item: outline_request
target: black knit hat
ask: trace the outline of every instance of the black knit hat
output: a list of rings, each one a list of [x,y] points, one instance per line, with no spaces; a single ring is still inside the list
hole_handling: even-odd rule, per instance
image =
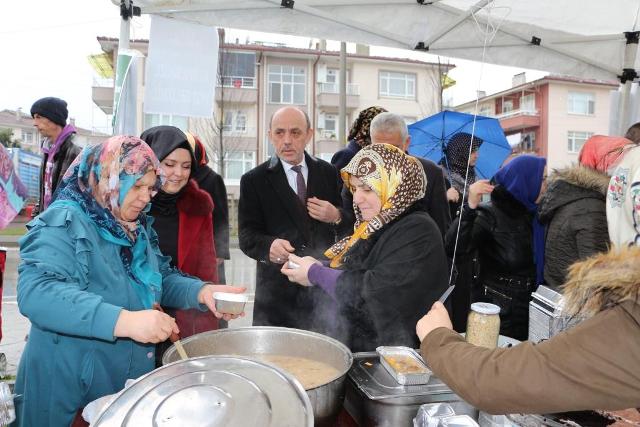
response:
[[[65,127],[68,115],[67,104],[64,100],[54,97],[46,97],[41,99],[40,99],[33,104],[30,111],[33,118],[35,114],[37,114],[50,120],[60,126]]]

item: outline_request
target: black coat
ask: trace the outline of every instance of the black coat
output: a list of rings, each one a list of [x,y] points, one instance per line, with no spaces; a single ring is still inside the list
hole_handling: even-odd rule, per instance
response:
[[[418,201],[417,205],[419,209],[429,214],[436,224],[443,239],[451,221],[449,206],[446,196],[445,180],[442,168],[441,168],[431,161],[420,157],[416,157],[422,165],[427,179],[427,186],[424,198]],[[345,186],[342,191],[342,207],[347,213],[343,219],[352,225],[355,221],[353,209],[353,195]]]
[[[446,289],[448,281],[447,262],[439,229],[427,213],[418,210],[414,210],[395,220],[376,233],[369,239],[358,242],[343,259],[344,263],[341,269],[346,270],[338,278],[336,294],[343,323],[340,339],[348,345],[353,352],[374,350],[379,345],[400,345],[415,348],[419,345],[414,326]]]
[[[356,140],[351,140],[346,147],[338,151],[332,156],[331,160],[331,164],[336,168],[338,172],[344,167],[348,164],[355,155],[362,147],[354,141]]]
[[[226,188],[222,176],[215,172],[208,165],[202,165],[197,167],[193,177],[197,182],[199,187],[207,192],[212,198],[214,204],[213,213],[214,240],[217,258],[230,259],[229,242],[229,224],[228,201]]]
[[[458,221],[460,221],[460,232],[456,257],[470,257],[476,250],[479,267],[479,276],[477,283],[471,284],[471,302],[482,301],[494,303],[501,308],[500,316],[501,320],[500,333],[521,340],[526,340],[528,335],[528,306],[531,294],[535,288],[535,266],[532,245],[532,217],[523,205],[511,196],[502,186],[497,185],[491,194],[491,202],[482,204],[476,209],[471,209],[465,205],[461,215],[451,225],[444,240],[448,256],[453,256]]]
[[[545,261],[544,278],[547,285],[556,289],[565,282],[568,267],[575,262],[597,253],[607,251],[609,242],[606,214],[606,195],[610,177],[605,174],[583,166],[577,166],[555,172],[549,179],[549,186],[539,205],[539,217],[541,222],[548,225],[545,249]]]
[[[535,277],[535,271],[532,246],[532,218],[523,205],[516,200],[501,186],[496,186],[491,195],[491,202],[480,204],[477,209],[470,209],[466,204],[461,216],[460,232],[457,251],[460,256],[470,255],[474,250],[479,250],[479,259],[481,271],[481,275],[494,275],[528,277]],[[453,256],[455,240],[459,217],[453,221],[446,235],[445,246],[448,255]]]
[[[295,249],[295,254],[301,256],[309,255],[318,258],[346,231],[339,227],[312,219],[289,185],[280,160],[276,156],[243,175],[240,184],[240,196],[238,210],[239,240],[240,249],[248,256],[257,260],[256,289],[253,324],[289,327],[325,332],[325,304],[331,304],[329,297],[320,289],[303,287],[292,283],[280,272],[281,265],[270,263],[269,253],[272,242],[277,238],[288,240]],[[309,172],[307,183],[307,196],[329,201],[336,206],[340,206],[340,190],[337,179],[337,172],[333,165],[304,153]]]

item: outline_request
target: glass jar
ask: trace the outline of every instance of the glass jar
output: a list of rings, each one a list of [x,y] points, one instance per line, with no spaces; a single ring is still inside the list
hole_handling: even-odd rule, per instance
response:
[[[488,348],[496,348],[498,343],[500,324],[499,312],[501,307],[488,303],[478,302],[471,304],[471,309],[468,316],[466,334],[466,341],[472,344]]]

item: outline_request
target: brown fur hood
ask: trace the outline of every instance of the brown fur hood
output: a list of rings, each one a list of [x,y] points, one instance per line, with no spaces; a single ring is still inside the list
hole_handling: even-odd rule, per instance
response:
[[[613,248],[607,253],[599,254],[574,264],[570,267],[567,281],[564,286],[565,310],[567,314],[590,317],[606,309],[626,301],[635,301],[640,304],[640,247],[633,246],[622,248]]]
[[[610,176],[596,170],[580,165],[574,165],[576,166],[558,170],[554,170],[554,173],[549,177],[550,183],[556,180],[562,180],[570,184],[595,191],[600,193],[606,195],[610,178]]]

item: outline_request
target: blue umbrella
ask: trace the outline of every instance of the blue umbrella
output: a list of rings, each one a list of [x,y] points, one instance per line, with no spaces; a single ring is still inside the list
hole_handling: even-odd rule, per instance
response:
[[[475,129],[473,133],[476,138],[480,138],[483,142],[478,151],[478,158],[475,168],[477,177],[487,179],[492,178],[504,161],[511,153],[511,148],[497,119],[452,111],[444,111],[419,121],[408,126],[411,137],[409,151],[411,155],[423,157],[438,163],[443,159],[444,151],[452,137],[461,132],[471,134],[473,129],[473,122],[475,117]]]

